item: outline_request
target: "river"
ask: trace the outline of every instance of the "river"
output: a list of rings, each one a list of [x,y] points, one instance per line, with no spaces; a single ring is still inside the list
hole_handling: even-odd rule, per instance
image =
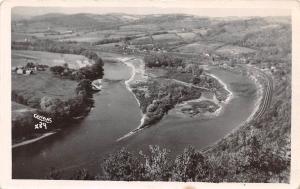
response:
[[[227,134],[238,126],[250,116],[254,108],[257,97],[254,83],[243,75],[237,74],[216,68],[210,69],[209,72],[217,76],[226,84],[233,93],[234,97],[218,117],[211,119],[205,119],[185,117],[179,116],[175,111],[171,111],[157,124],[119,142],[115,141],[120,137],[134,129],[140,124],[141,114],[138,104],[134,96],[126,88],[124,81],[130,79],[131,69],[124,64],[120,63],[113,63],[104,65],[105,73],[103,80],[103,89],[101,92],[94,94],[95,108],[90,112],[88,116],[81,121],[59,132],[40,141],[27,145],[13,149],[12,156],[12,172],[13,178],[24,179],[44,179],[52,166],[66,172],[73,171],[78,168],[86,168],[94,174],[100,169],[100,163],[105,156],[110,153],[120,149],[122,147],[126,147],[137,152],[140,150],[147,150],[149,145],[159,145],[170,149],[172,157],[181,152],[188,145],[192,145],[198,149],[200,149],[215,142]],[[240,86],[247,86],[248,90],[245,93],[246,88]]]

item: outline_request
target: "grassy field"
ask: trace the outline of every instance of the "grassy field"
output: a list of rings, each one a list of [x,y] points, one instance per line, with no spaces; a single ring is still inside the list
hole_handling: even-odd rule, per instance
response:
[[[223,46],[216,50],[216,53],[226,54],[233,55],[246,54],[253,53],[256,51],[254,50],[249,48],[237,46],[227,45],[229,46]]]
[[[77,85],[77,82],[71,80],[61,79],[55,76],[49,71],[43,71],[39,72],[35,73],[37,74],[27,75],[29,76],[22,75],[12,74],[12,90],[18,92],[18,94],[29,100],[33,100],[42,98],[44,96],[49,96],[62,99],[68,99],[73,96],[75,95],[75,89]]]
[[[150,37],[146,36],[147,37],[142,37],[131,40],[131,44],[136,45],[151,44],[152,44],[152,41]]]
[[[44,96],[49,96],[58,98],[64,100],[74,96],[75,94],[75,89],[77,85],[76,81],[67,80],[63,80],[54,75],[48,70],[44,71],[40,71],[35,74],[29,75],[17,75],[16,73],[12,73],[11,80],[12,78],[12,91],[16,92],[20,96],[31,105],[36,106],[39,104],[40,99]],[[27,64],[27,62],[33,61],[39,64],[43,64],[51,66],[64,64],[66,61],[72,67],[77,67],[77,63],[75,62],[77,58],[84,58],[83,56],[63,54],[53,53],[34,51],[26,51],[12,50],[12,66],[23,66]]]
[[[144,32],[151,31],[156,31],[160,29],[160,27],[158,25],[154,24],[139,24],[141,25],[137,25],[121,26],[120,28],[121,30],[130,31],[140,31]]]
[[[177,35],[181,37],[184,41],[189,42],[195,41],[196,40],[200,40],[201,38],[200,36],[193,32],[186,32],[182,33],[177,33]]]
[[[18,50],[13,50],[12,53],[12,66],[22,66],[26,65],[28,61],[34,61],[39,64],[42,64],[50,66],[62,65],[66,63],[68,64],[70,68],[77,69],[79,68],[86,63],[87,64],[89,64],[90,59],[89,61],[86,57],[80,55],[68,54],[53,53],[47,52],[38,51]]]
[[[198,53],[212,51],[223,45],[223,43],[215,42],[209,43],[204,41],[200,41],[202,42],[191,43],[177,48],[173,50],[176,51],[184,53]]]
[[[156,43],[167,43],[177,41],[181,41],[181,38],[179,37],[175,34],[163,34],[159,35],[154,35],[153,38]]]
[[[100,51],[108,52],[118,49],[117,45],[120,45],[120,43],[107,43],[109,44],[105,44],[97,45],[96,48]]]

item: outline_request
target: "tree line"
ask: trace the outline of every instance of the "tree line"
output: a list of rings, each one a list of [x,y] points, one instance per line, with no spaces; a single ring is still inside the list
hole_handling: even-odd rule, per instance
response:
[[[183,59],[181,58],[170,55],[169,55],[166,53],[152,53],[148,55],[145,55],[144,59],[146,66],[151,68],[152,67],[180,67],[178,66],[184,67]]]

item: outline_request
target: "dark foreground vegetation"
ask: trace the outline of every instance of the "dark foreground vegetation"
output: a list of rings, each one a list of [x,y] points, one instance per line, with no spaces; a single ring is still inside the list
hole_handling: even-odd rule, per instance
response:
[[[70,179],[93,180],[131,181],[170,181],[193,182],[233,182],[237,180],[240,182],[271,182],[270,175],[276,175],[286,168],[289,164],[278,156],[274,156],[273,152],[269,150],[263,151],[259,151],[259,142],[255,139],[247,140],[248,146],[242,155],[246,160],[233,157],[230,158],[225,154],[219,158],[210,155],[204,152],[199,151],[190,146],[188,147],[174,159],[169,158],[169,150],[160,148],[159,146],[149,146],[149,151],[145,152],[140,151],[139,154],[133,154],[124,148],[117,152],[108,156],[99,167],[100,173],[97,175],[90,174],[87,169],[80,169],[74,172],[71,177],[65,178],[62,171],[52,169],[46,179]],[[252,175],[243,175],[244,171]],[[256,169],[250,172],[249,168]]]

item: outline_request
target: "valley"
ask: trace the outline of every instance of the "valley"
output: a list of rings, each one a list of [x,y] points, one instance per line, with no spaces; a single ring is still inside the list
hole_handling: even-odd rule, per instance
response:
[[[120,13],[102,14],[66,14],[53,13],[24,19],[16,19],[12,21],[12,95],[13,158],[13,179],[32,179],[36,178],[59,179],[141,180],[225,182],[288,182],[290,165],[291,83],[291,21],[289,17],[230,17],[226,18],[206,17],[184,14],[125,14]],[[54,122],[50,129],[37,132],[34,128],[33,112],[53,118]],[[187,175],[181,169],[187,156],[194,158],[197,171]],[[101,89],[96,91],[91,89],[91,83],[96,80],[101,80]],[[157,158],[157,167],[148,165],[149,158]],[[152,171],[157,171],[156,175],[151,175]]]

